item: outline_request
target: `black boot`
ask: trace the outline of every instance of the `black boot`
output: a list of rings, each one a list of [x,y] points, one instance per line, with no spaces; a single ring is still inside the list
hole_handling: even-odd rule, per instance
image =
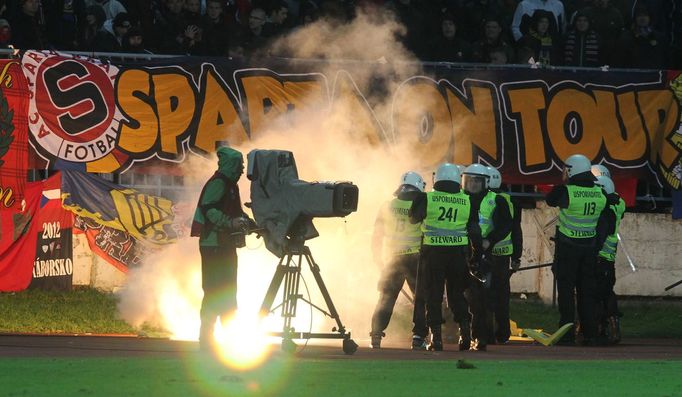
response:
[[[438,328],[436,329],[432,329],[431,332],[431,342],[428,347],[428,350],[433,351],[442,351],[443,349],[443,344],[442,339],[441,330],[442,329]]]
[[[618,316],[612,316],[608,318],[608,323],[609,343],[614,344],[618,344],[621,339],[620,322]]]
[[[378,349],[382,346],[381,345],[382,338],[386,335],[382,332],[373,332],[371,333],[370,334],[371,340],[370,347],[374,349]]]
[[[471,343],[471,331],[470,324],[468,320],[464,320],[459,323],[459,333],[460,335],[458,345],[460,351],[465,351],[470,349]]]

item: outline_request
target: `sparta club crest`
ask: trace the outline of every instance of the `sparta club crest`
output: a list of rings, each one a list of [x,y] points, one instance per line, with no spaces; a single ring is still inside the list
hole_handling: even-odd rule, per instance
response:
[[[29,124],[31,133],[39,148],[58,158],[72,162],[90,162],[104,157],[114,148],[122,116],[115,104],[114,81],[118,71],[116,67],[89,59],[74,57],[64,57],[59,54],[28,51],[23,58],[23,65],[30,89]]]

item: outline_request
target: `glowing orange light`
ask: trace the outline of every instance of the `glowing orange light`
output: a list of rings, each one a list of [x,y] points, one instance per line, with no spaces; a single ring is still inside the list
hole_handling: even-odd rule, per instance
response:
[[[248,370],[260,366],[270,355],[273,350],[273,346],[271,338],[269,338],[265,324],[255,315],[238,311],[233,317],[221,324],[221,322],[216,322],[215,335],[218,357],[229,367],[240,370]]]

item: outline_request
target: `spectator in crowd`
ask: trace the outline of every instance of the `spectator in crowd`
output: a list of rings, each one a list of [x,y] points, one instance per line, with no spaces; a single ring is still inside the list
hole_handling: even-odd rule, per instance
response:
[[[625,20],[625,26],[629,26],[634,22],[636,9],[645,7],[651,18],[651,25],[654,30],[663,33],[667,38],[672,29],[673,21],[679,25],[679,20],[674,19],[675,10],[679,9],[681,5],[679,0],[617,0],[615,4],[619,9]]]
[[[200,0],[185,0],[183,7],[184,17],[187,24],[192,25],[200,25],[202,20],[201,9],[201,4]],[[225,2],[222,0],[221,4]]]
[[[85,11],[85,4],[84,0],[54,0],[52,1],[42,1],[43,10],[46,26],[46,31],[49,43],[57,49],[64,50],[76,50],[78,46],[78,29],[84,17]]]
[[[118,14],[113,21],[110,28],[105,24],[97,33],[94,39],[93,48],[94,51],[103,52],[121,52],[123,47],[123,39],[132,25],[127,13],[123,12]]]
[[[617,61],[617,65],[623,67],[661,69],[667,66],[667,55],[668,47],[665,36],[652,28],[650,13],[646,7],[638,7],[635,12],[634,17],[634,21],[630,29],[624,31],[619,39],[618,50],[619,59]]]
[[[173,54],[182,54],[185,49],[187,41],[198,31],[198,27],[196,27],[188,29],[188,25],[185,20],[183,10],[183,0],[166,0],[165,5],[162,5],[156,15],[155,20],[154,28],[157,35],[157,47],[162,53]]]
[[[150,53],[145,47],[144,36],[141,28],[133,25],[128,31],[123,40],[122,49],[123,53]]]
[[[307,0],[302,3],[299,9],[299,25],[303,26],[307,25],[317,20],[319,16],[319,6],[315,2],[311,0]]]
[[[494,16],[487,16],[484,22],[483,29],[483,38],[475,42],[472,50],[474,62],[485,63],[493,63],[490,54],[492,49],[504,51],[507,62],[512,62],[515,58],[515,52],[513,47],[502,38],[502,26],[498,17]]]
[[[532,50],[534,60],[544,66],[558,64],[558,56],[557,52],[558,48],[556,36],[552,30],[551,20],[553,17],[550,12],[542,10],[536,10],[532,18],[528,33],[521,38],[521,47],[526,47]]]
[[[224,16],[224,1],[220,0],[207,0],[206,5],[206,16],[203,23],[203,47],[202,54],[209,56],[228,56],[230,45],[230,28]]]
[[[512,58],[509,58],[508,55],[509,54],[506,47],[496,47],[488,50],[488,63],[498,65],[508,64]]]
[[[106,18],[104,11],[97,3],[86,8],[84,23],[82,26],[78,39],[79,47],[87,49],[92,49],[94,46],[94,40],[97,34],[102,28]]]
[[[11,28],[9,22],[5,19],[0,19],[0,49],[7,49],[11,43]]]
[[[238,30],[236,43],[240,44],[233,46],[234,52],[247,56],[254,53],[266,44],[267,40],[263,35],[263,27],[266,21],[266,12],[261,8],[253,8],[249,14],[247,27]]]
[[[514,14],[511,28],[514,40],[518,42],[524,35],[527,35],[529,25],[532,21],[533,16],[537,10],[542,10],[548,12],[551,16],[549,20],[552,26],[551,31],[560,33],[563,32],[565,23],[565,13],[563,3],[559,0],[522,0],[518,5]]]
[[[38,12],[40,4],[40,0],[19,0],[18,8],[10,23],[12,27],[12,40],[14,47],[24,50],[33,49],[40,50],[45,49],[45,41],[42,27],[38,21]]]
[[[600,50],[603,63],[609,65],[613,64],[614,51],[619,38],[623,30],[624,24],[624,20],[622,15],[618,9],[612,4],[610,0],[594,0],[593,6],[585,8],[583,12],[587,15],[591,22],[591,27],[597,34],[600,40],[601,46]]]
[[[457,36],[457,27],[454,16],[449,13],[442,15],[441,24],[441,35],[433,41],[430,50],[429,60],[437,62],[468,62],[472,60],[471,51],[471,46],[465,41]]]
[[[127,11],[125,7],[117,0],[95,0],[95,2],[101,6],[105,13],[107,20],[112,20],[119,14]]]
[[[286,2],[282,0],[276,0],[271,4],[268,16],[262,30],[263,36],[268,38],[281,35],[285,30],[285,25],[288,15],[288,6]]]
[[[467,0],[462,8],[462,15],[463,15],[458,24],[460,37],[470,42],[476,41],[479,37],[482,23],[487,15],[491,15],[498,14],[502,8],[502,0]]]
[[[570,66],[595,67],[600,65],[600,45],[598,37],[596,33],[590,26],[590,21],[587,15],[583,12],[578,11],[575,15],[571,30],[565,36],[563,41],[564,59],[564,64]]]

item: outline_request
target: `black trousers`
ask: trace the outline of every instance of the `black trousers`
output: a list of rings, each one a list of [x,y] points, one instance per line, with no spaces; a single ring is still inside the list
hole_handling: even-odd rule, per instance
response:
[[[484,291],[486,307],[488,334],[488,340],[491,341],[497,340],[501,343],[508,341],[511,335],[509,322],[510,276],[510,256],[493,256],[489,256],[492,262],[490,287]]]
[[[605,321],[608,317],[619,316],[619,312],[617,304],[617,300],[614,288],[616,280],[615,267],[615,263],[602,257],[598,257],[596,265],[597,308],[597,320],[601,322]]]
[[[419,254],[411,254],[409,255],[399,255],[383,269],[378,286],[380,296],[374,311],[372,318],[372,333],[381,333],[387,328],[391,318],[396,301],[405,282],[406,282],[415,299],[413,318],[415,325],[413,332],[418,329],[426,328],[425,319],[425,305],[423,295],[417,292],[417,283],[419,264]]]
[[[555,264],[553,270],[557,280],[558,301],[560,316],[560,326],[569,323],[575,323],[576,301],[581,330],[586,340],[593,340],[597,335],[597,329],[595,313],[596,297],[597,290],[596,285],[596,272],[595,272],[597,253],[593,246],[587,246],[575,245],[564,241],[558,237],[555,249]],[[573,337],[573,333],[568,333],[565,340],[569,340]]]
[[[423,253],[421,262],[424,266],[423,276],[426,301],[426,321],[431,330],[440,332],[442,321],[442,303],[444,291],[447,284],[448,298],[448,303],[453,314],[454,319],[458,324],[473,317],[473,328],[482,331],[485,319],[481,317],[484,307],[481,297],[480,283],[476,282],[470,274],[467,261],[468,257],[468,247],[444,247],[424,246],[422,249]]]
[[[209,247],[200,245],[200,251],[202,263],[202,288],[204,293],[200,313],[201,324],[200,331],[200,344],[210,343],[216,319],[220,316],[222,321],[237,310],[237,259],[236,248],[232,246]]]

